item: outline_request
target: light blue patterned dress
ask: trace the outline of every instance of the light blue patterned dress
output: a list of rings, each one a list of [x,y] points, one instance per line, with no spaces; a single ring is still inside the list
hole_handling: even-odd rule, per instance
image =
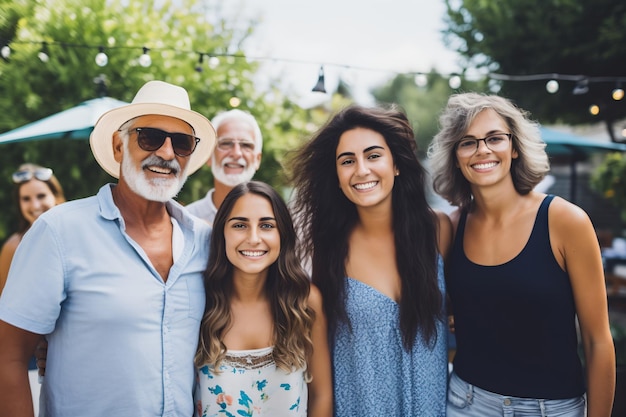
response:
[[[308,388],[304,378],[304,370],[298,370],[288,373],[276,367],[272,354],[272,347],[242,351],[228,351],[225,359],[220,366],[220,373],[214,373],[212,367],[205,365],[197,370],[197,380],[195,396],[196,408],[196,417],[216,417],[220,416],[231,417],[306,417],[307,413]]]
[[[393,416],[398,417],[445,417],[446,408],[447,358],[447,331],[444,320],[445,314],[437,324],[437,339],[433,346],[427,347],[419,334],[411,351],[407,352],[403,347],[399,323],[399,304],[366,284],[346,277],[346,309],[352,325],[352,333],[346,324],[340,324],[337,330],[333,352],[335,417]],[[445,295],[445,287],[443,275],[443,260],[438,260],[438,280],[441,291]]]

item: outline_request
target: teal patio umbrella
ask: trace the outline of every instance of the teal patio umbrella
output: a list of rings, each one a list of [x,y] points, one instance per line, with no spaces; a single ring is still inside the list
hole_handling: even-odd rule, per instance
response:
[[[581,136],[548,128],[541,127],[540,129],[542,138],[546,144],[546,150],[549,155],[554,156],[569,156],[580,159],[584,159],[589,154],[595,152],[610,151],[626,151],[626,144],[622,143],[608,142],[603,142],[591,139]]]
[[[88,139],[91,132],[96,122],[102,114],[112,109],[129,104],[129,103],[108,97],[101,97],[82,102],[76,106],[52,115],[1,134],[0,135],[0,145],[6,143],[35,140],[54,139]]]
[[[626,144],[622,143],[608,142],[603,142],[577,135],[548,128],[540,127],[542,139],[546,144],[546,151],[551,158],[567,159],[570,169],[570,193],[569,200],[576,203],[577,173],[576,166],[577,162],[586,160],[590,154],[598,152],[622,152],[626,151]]]

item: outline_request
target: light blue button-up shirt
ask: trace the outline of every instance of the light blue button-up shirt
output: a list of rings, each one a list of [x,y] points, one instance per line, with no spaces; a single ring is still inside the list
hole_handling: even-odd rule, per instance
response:
[[[204,220],[211,225],[213,224],[215,216],[218,210],[213,201],[213,196],[215,189],[213,188],[207,192],[206,196],[196,201],[191,203],[185,207],[188,212]]]
[[[167,202],[167,210],[179,224],[184,236],[184,248],[170,270],[167,282],[163,281],[140,246],[126,234],[123,218],[112,200],[111,185],[104,185],[96,196],[70,202],[54,207],[39,218],[25,235],[14,257],[6,286],[0,299],[0,320],[35,333],[48,334],[49,342],[46,375],[41,391],[46,401],[40,406],[47,417],[95,416],[110,417],[193,416],[194,356],[198,341],[199,325],[205,305],[202,275],[208,258],[210,226],[190,215],[176,201]]]

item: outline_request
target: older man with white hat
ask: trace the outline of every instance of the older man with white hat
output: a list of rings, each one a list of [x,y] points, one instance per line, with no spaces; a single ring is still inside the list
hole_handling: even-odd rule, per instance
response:
[[[131,104],[107,112],[97,122],[91,135],[90,144],[95,158],[104,170],[119,180],[117,184],[106,184],[95,196],[62,204],[42,215],[26,234],[15,255],[0,302],[0,416],[33,416],[27,371],[27,364],[41,335],[46,335],[49,343],[45,378],[42,388],[41,412],[48,417],[95,416],[137,417],[146,416],[191,416],[194,411],[192,395],[194,379],[193,362],[205,300],[202,275],[208,258],[209,226],[190,215],[172,198],[179,192],[187,177],[207,161],[215,145],[215,130],[205,117],[191,110],[187,92],[183,88],[159,81],[150,81],[140,89]]]

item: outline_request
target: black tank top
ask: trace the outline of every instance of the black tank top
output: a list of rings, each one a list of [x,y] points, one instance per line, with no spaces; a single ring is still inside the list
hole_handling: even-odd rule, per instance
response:
[[[548,207],[554,196],[550,195],[542,201],[528,242],[517,256],[504,264],[495,266],[483,266],[473,263],[464,255],[463,242],[467,212],[461,215],[455,239],[447,276],[448,290],[455,315],[457,349],[454,361],[454,371],[465,381],[483,389],[504,395],[531,398],[556,399],[572,398],[583,394],[585,389],[582,368],[577,349],[578,345],[575,323],[575,306],[568,274],[562,270],[555,259],[550,245],[548,223]]]

